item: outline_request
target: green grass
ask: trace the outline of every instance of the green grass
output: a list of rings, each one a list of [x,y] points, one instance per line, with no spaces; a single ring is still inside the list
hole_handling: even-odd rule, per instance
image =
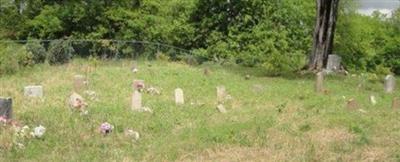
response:
[[[359,77],[332,76],[326,79],[325,85],[328,90],[327,94],[316,94],[313,89],[314,77],[306,76],[264,77],[262,70],[232,66],[226,67],[214,65],[204,65],[195,67],[179,63],[153,62],[139,62],[139,73],[135,74],[130,72],[131,61],[102,62],[93,72],[87,73],[90,80],[90,90],[96,91],[100,101],[89,101],[89,116],[82,116],[77,112],[71,111],[67,105],[67,99],[72,90],[72,82],[74,74],[84,74],[88,61],[76,60],[71,64],[60,66],[39,65],[29,70],[20,72],[11,76],[1,76],[0,81],[0,96],[11,96],[14,100],[14,116],[20,122],[31,127],[42,125],[46,127],[47,131],[43,139],[31,139],[24,141],[26,149],[19,149],[11,144],[12,130],[6,127],[0,127],[0,161],[184,161],[301,161],[400,161],[400,112],[391,110],[391,99],[400,93],[398,89],[394,95],[384,94],[381,82],[366,82],[362,88],[356,88],[360,81]],[[157,96],[143,94],[144,105],[153,109],[154,113],[137,113],[130,110],[131,85],[134,78],[146,80],[146,84],[161,88],[162,95]],[[233,99],[225,105],[228,111],[227,115],[216,111],[216,88],[223,84]],[[40,84],[44,86],[45,95],[44,99],[28,99],[23,96],[23,87],[30,84]],[[116,126],[114,132],[108,136],[103,136],[98,133],[99,124],[106,121]],[[174,89],[179,87],[184,90],[186,104],[182,106],[174,105]],[[346,100],[354,97],[366,113],[346,110]],[[130,128],[138,131],[142,137],[136,143],[124,136],[124,130]],[[377,96],[378,104],[374,106],[367,100],[371,94]],[[213,72],[208,76],[203,75],[203,69],[206,66]],[[245,80],[246,73],[252,76],[250,80]]]

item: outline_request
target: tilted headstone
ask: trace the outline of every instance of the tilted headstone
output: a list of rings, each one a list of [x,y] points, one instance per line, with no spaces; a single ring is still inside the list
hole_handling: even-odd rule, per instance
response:
[[[395,90],[396,83],[395,78],[393,75],[387,75],[385,78],[384,88],[386,93],[393,93]]]
[[[134,80],[133,82],[133,86],[134,90],[137,90],[141,92],[142,91],[145,89],[145,82],[142,80]]]
[[[400,99],[396,97],[395,97],[392,102],[392,109],[395,110],[400,110]]]
[[[41,86],[27,86],[25,87],[24,88],[24,95],[28,97],[43,97],[43,87]]]
[[[132,98],[131,109],[135,111],[141,111],[142,109],[142,94],[137,90],[135,90],[132,96]]]
[[[73,86],[75,91],[77,92],[81,91],[88,85],[88,81],[85,76],[81,75],[75,75],[74,78],[74,84]]]
[[[221,113],[227,113],[227,111],[223,105],[221,104],[220,104],[217,106],[217,110]]]
[[[13,114],[12,107],[12,99],[10,98],[6,98],[0,97],[0,116],[5,117],[7,119],[12,119],[12,112]]]
[[[181,105],[184,104],[184,97],[183,90],[179,88],[178,88],[176,89],[175,90],[175,102],[177,105]]]
[[[316,78],[315,89],[317,93],[322,93],[324,90],[323,82],[324,80],[324,76],[323,72],[319,72],[316,74]]]
[[[341,66],[341,62],[342,60],[340,56],[332,54],[333,55],[330,55],[328,56],[327,69],[328,72],[332,72],[339,71]]]
[[[227,89],[223,86],[219,86],[215,89],[217,89],[217,102],[220,103],[224,103],[227,95],[226,90]]]

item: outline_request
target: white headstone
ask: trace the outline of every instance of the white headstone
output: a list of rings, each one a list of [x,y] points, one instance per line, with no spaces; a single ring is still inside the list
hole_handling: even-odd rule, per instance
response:
[[[221,104],[220,104],[217,106],[217,110],[221,113],[227,113],[227,111],[223,105]]]
[[[41,86],[26,86],[24,89],[24,95],[28,97],[43,97],[43,87]]]
[[[395,78],[393,75],[387,75],[385,78],[385,83],[384,88],[386,93],[393,93],[395,90],[396,83]]]
[[[220,103],[224,103],[227,95],[226,90],[227,89],[223,86],[218,86],[217,89],[217,102]]]
[[[333,55],[329,55],[328,58],[327,67],[327,71],[332,72],[339,71],[341,66],[341,60],[342,60],[340,56],[332,54]]]
[[[142,109],[142,94],[140,92],[136,90],[133,94],[132,97],[131,109],[135,111],[141,111]]]
[[[377,103],[375,96],[371,95],[370,97],[370,101],[372,105],[376,105]]]
[[[316,75],[316,79],[315,88],[316,92],[321,93],[324,91],[323,83],[324,77],[324,73],[322,72],[318,72]]]
[[[184,97],[183,90],[179,88],[178,88],[176,89],[175,90],[175,102],[177,105],[181,105],[184,104]]]

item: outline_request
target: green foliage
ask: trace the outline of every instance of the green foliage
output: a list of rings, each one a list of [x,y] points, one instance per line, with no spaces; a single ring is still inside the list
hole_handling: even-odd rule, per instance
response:
[[[33,61],[36,63],[41,63],[45,62],[46,56],[46,50],[42,44],[40,44],[40,41],[36,40],[32,40],[28,42],[27,41],[26,48],[33,56]]]
[[[14,44],[2,44],[4,45],[0,45],[0,75],[16,73],[19,70],[29,66],[33,65],[33,57],[31,53],[29,52],[22,46]]]
[[[69,62],[74,52],[74,50],[71,45],[71,42],[67,40],[55,40],[57,41],[52,41],[49,46],[49,48],[47,52],[46,60],[52,65],[57,64],[63,64]]]

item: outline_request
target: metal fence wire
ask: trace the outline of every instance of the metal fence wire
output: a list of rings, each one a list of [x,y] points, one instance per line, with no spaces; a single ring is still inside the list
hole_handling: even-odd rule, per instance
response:
[[[109,59],[132,58],[136,59],[140,57],[148,59],[153,59],[157,57],[157,54],[162,54],[168,57],[173,60],[178,60],[183,58],[192,57],[192,51],[166,44],[143,41],[129,40],[83,40],[61,39],[58,40],[0,40],[0,45],[4,45],[8,46],[13,45],[20,45],[25,46],[28,51],[34,54],[42,55],[40,53],[61,54],[59,53],[66,55],[70,57],[83,57],[83,58],[91,56],[94,57],[98,57],[104,59]]]

